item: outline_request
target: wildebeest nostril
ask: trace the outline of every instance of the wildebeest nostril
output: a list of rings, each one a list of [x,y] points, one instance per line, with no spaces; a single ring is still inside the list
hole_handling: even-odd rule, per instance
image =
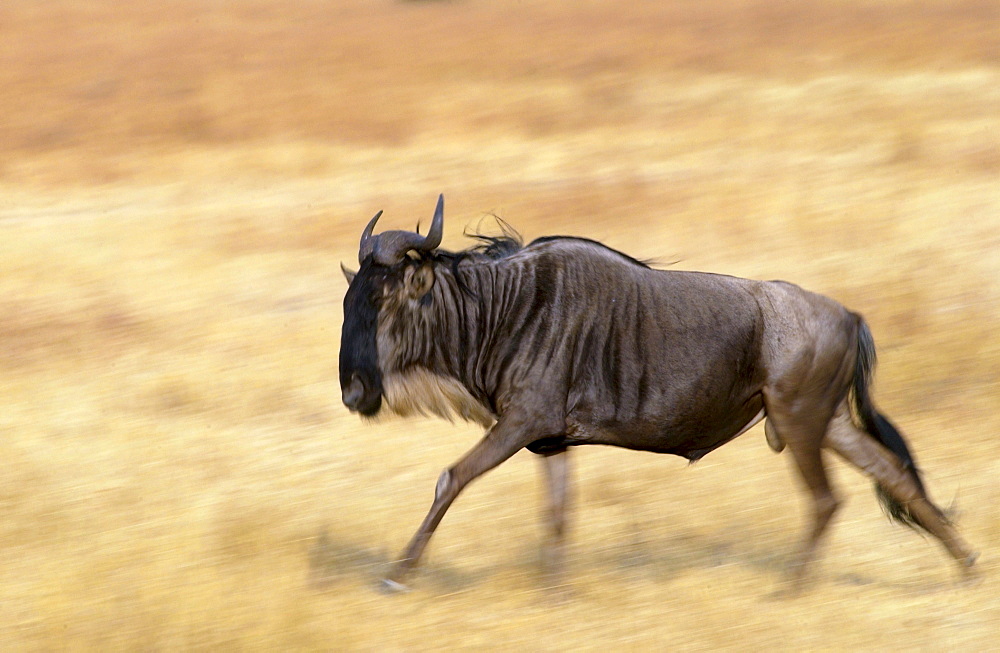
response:
[[[361,402],[364,394],[364,385],[357,376],[353,376],[349,384],[342,390],[342,399],[344,404],[351,410],[356,410]]]

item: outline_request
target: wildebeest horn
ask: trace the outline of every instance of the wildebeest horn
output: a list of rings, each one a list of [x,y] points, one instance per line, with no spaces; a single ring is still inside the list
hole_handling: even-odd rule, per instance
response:
[[[436,207],[431,226],[421,248],[424,251],[431,251],[440,245],[443,234],[443,217],[444,203],[443,194],[439,194],[439,198]]]
[[[419,233],[397,230],[388,231],[372,237],[372,231],[377,220],[381,214],[381,210],[369,223],[362,235],[359,253],[359,262],[363,261],[371,253],[377,263],[388,266],[399,262],[408,251],[413,250],[428,252],[434,249],[440,245],[443,233],[443,193],[439,197],[433,220],[427,235],[422,237]]]
[[[376,241],[372,237],[372,233],[375,225],[384,211],[380,210],[373,217],[363,231],[360,242],[359,255],[359,263],[361,263],[368,254],[372,253]]]

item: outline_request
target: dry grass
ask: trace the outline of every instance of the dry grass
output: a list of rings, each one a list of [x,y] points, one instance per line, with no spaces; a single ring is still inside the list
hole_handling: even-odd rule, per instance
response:
[[[1000,294],[1000,15],[994,2],[518,2],[293,2],[208,3],[178,0],[168,3],[14,2],[0,9],[0,379],[3,479],[0,483],[0,648],[7,650],[396,650],[471,648],[570,649],[866,649],[983,650],[995,647],[1000,613],[1000,439],[1000,343],[995,330]],[[386,208],[386,226],[405,227],[428,217],[438,191],[449,196],[446,244],[460,245],[462,229],[497,211],[529,236],[573,232],[680,267],[792,280],[835,297],[869,317],[882,351],[877,398],[909,434],[933,493],[945,504],[957,499],[962,531],[982,552],[983,583],[957,588],[949,562],[933,544],[884,522],[864,478],[834,462],[841,493],[852,499],[834,526],[813,591],[796,601],[769,600],[802,528],[803,504],[786,459],[771,455],[758,428],[689,469],[678,459],[594,448],[574,451],[578,481],[569,595],[559,602],[544,588],[538,565],[540,491],[531,455],[522,454],[471,487],[448,515],[409,594],[383,598],[372,585],[427,509],[436,475],[479,437],[476,427],[427,421],[362,424],[340,406],[336,365],[343,283],[337,264],[355,260],[358,231],[376,209]]]

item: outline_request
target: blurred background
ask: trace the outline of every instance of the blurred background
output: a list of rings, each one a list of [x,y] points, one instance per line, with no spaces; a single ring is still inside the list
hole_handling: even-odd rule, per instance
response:
[[[783,0],[342,2],[170,0],[156,3],[53,0],[0,4],[0,553],[0,647],[4,650],[417,650],[467,648],[594,649],[991,649],[1000,617],[997,557],[1000,553],[1000,342],[995,329],[1000,291],[1000,6],[993,0]],[[954,509],[962,533],[982,552],[983,582],[962,588],[943,550],[884,519],[863,476],[830,459],[844,507],[830,532],[811,592],[791,602],[769,599],[804,528],[804,501],[787,457],[772,454],[759,427],[690,468],[678,458],[594,447],[573,451],[576,488],[567,591],[556,601],[540,573],[541,495],[535,460],[524,452],[470,487],[445,518],[408,595],[383,597],[374,582],[405,544],[429,505],[437,475],[481,436],[476,426],[418,419],[362,423],[342,408],[337,373],[344,263],[354,266],[360,229],[381,208],[383,229],[427,224],[438,192],[447,197],[444,247],[464,248],[463,230],[490,229],[499,214],[529,239],[548,234],[579,234],[664,265],[800,283],[866,315],[881,349],[876,399],[909,436],[933,497]]]

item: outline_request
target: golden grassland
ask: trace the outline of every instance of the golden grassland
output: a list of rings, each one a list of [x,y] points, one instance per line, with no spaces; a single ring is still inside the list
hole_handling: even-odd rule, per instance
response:
[[[415,650],[469,648],[549,650],[867,649],[980,650],[995,648],[1000,618],[1000,337],[1000,12],[994,2],[540,2],[175,2],[13,2],[0,7],[0,456],[0,648],[6,650]],[[338,265],[353,265],[360,228],[380,208],[386,229],[426,222],[441,191],[447,195],[445,246],[464,247],[462,232],[496,212],[531,238],[556,232],[584,235],[664,265],[799,282],[867,315],[881,348],[876,400],[906,430],[935,498],[956,508],[962,533],[981,551],[982,582],[964,587],[936,544],[885,522],[862,475],[830,460],[846,507],[838,514],[810,591],[794,601],[771,598],[804,525],[805,505],[787,459],[769,452],[759,427],[690,468],[677,458],[598,448],[573,450],[577,487],[567,590],[553,596],[540,572],[541,494],[535,461],[525,452],[471,486],[447,515],[408,594],[386,597],[374,585],[429,507],[436,476],[480,436],[475,426],[426,420],[361,423],[340,405],[336,362],[344,285]]]

